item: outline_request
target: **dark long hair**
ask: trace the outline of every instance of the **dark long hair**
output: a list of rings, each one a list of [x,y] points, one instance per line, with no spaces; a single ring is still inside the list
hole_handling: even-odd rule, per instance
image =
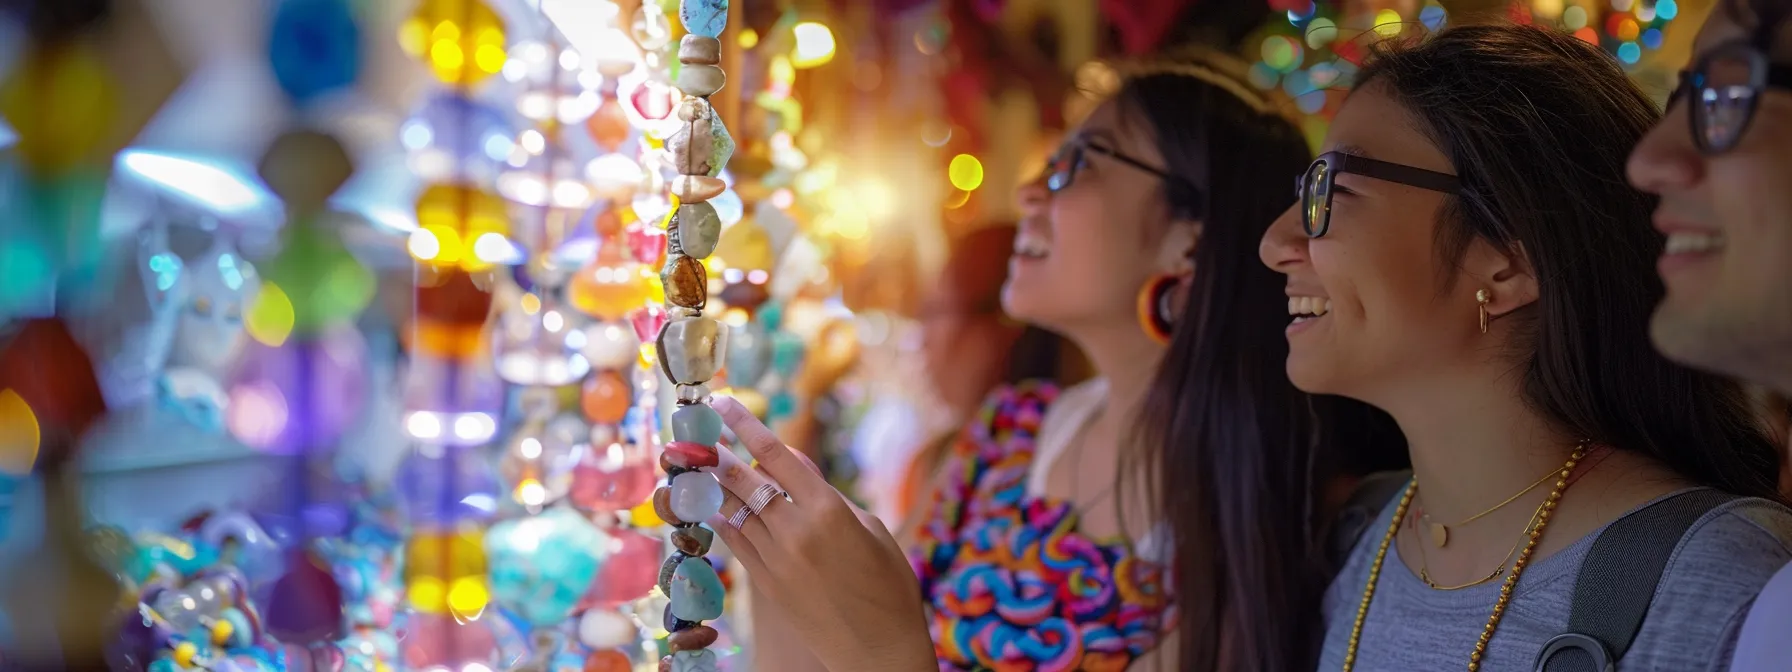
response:
[[[1673,364],[1654,351],[1647,334],[1652,311],[1665,292],[1654,269],[1664,238],[1649,224],[1656,199],[1629,186],[1624,179],[1626,156],[1658,118],[1658,111],[1609,56],[1579,39],[1548,29],[1501,25],[1457,27],[1420,42],[1385,46],[1359,72],[1357,86],[1387,92],[1412,112],[1434,144],[1449,157],[1464,187],[1446,202],[1438,242],[1442,259],[1459,259],[1473,239],[1480,239],[1527,259],[1539,285],[1539,300],[1506,318],[1518,320],[1520,337],[1512,350],[1524,373],[1524,399],[1566,431],[1615,448],[1648,455],[1692,481],[1742,495],[1775,498],[1780,456],[1754,415],[1740,385]]]
[[[1177,669],[1242,671],[1310,669],[1314,656],[1321,594],[1325,585],[1318,519],[1322,479],[1343,461],[1314,441],[1321,422],[1349,424],[1354,436],[1377,436],[1389,442],[1388,453],[1405,456],[1399,431],[1385,415],[1353,400],[1330,399],[1322,420],[1308,396],[1295,389],[1285,375],[1286,280],[1258,262],[1255,250],[1268,225],[1293,202],[1292,184],[1312,156],[1299,130],[1283,117],[1240,99],[1235,87],[1214,86],[1196,77],[1160,73],[1124,80],[1116,98],[1124,117],[1151,130],[1171,172],[1188,178],[1209,195],[1184,310],[1144,405],[1134,456],[1150,466],[1151,494],[1173,534],[1175,597],[1180,617]]]

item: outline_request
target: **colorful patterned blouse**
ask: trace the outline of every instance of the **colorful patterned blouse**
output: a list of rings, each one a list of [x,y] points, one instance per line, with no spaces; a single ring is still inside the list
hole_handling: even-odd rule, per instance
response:
[[[931,628],[941,671],[1118,672],[1153,648],[1175,619],[1165,566],[1138,558],[1125,543],[1102,543],[1078,533],[1075,507],[1028,494],[1029,473],[1045,411],[1060,392],[1050,384],[1032,383],[996,391],[953,448],[942,467],[941,484],[929,515],[918,530],[919,543],[910,555],[930,609]]]

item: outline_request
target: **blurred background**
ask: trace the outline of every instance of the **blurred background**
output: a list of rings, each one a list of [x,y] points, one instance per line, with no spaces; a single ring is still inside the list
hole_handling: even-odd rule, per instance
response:
[[[114,669],[654,669],[662,651],[664,525],[650,501],[675,390],[656,359],[674,182],[682,26],[678,0],[3,0],[0,9],[0,578],[0,667],[109,665]],[[1291,98],[1316,144],[1373,39],[1491,18],[1557,26],[1612,52],[1648,91],[1665,98],[1709,0],[1461,0],[1255,0],[731,0],[720,42],[727,85],[710,99],[726,129],[713,135],[726,191],[710,201],[723,231],[707,261],[707,309],[729,327],[727,367],[707,388],[739,398],[894,528],[913,499],[912,464],[960,424],[991,384],[1026,375],[1080,376],[1076,354],[1001,318],[997,300],[1017,210],[1013,195],[1116,78],[1108,59],[1146,58],[1200,45],[1238,55],[1256,86]],[[746,624],[724,619],[718,650],[739,671]],[[713,560],[732,587],[724,550]]]

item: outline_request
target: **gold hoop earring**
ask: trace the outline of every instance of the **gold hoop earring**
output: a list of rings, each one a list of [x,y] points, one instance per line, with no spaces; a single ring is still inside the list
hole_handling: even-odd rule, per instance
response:
[[[1142,329],[1153,341],[1161,345],[1166,345],[1170,342],[1175,325],[1174,311],[1175,307],[1170,305],[1170,300],[1178,283],[1182,280],[1183,275],[1165,274],[1153,277],[1141,289],[1136,300],[1136,312]]]
[[[1479,314],[1479,327],[1482,334],[1488,333],[1489,327],[1489,315],[1487,306],[1491,299],[1490,294],[1487,289],[1481,289],[1476,291],[1476,299],[1478,304]]]

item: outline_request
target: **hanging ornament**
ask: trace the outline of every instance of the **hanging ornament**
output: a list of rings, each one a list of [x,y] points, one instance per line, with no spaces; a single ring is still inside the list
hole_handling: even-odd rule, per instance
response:
[[[505,479],[511,499],[533,511],[565,497],[572,488],[575,466],[588,450],[586,425],[573,416],[562,416],[551,420],[541,417],[529,418],[509,440],[500,463],[500,471]]]
[[[482,0],[422,0],[400,29],[399,40],[402,47],[414,57],[426,59],[432,73],[440,82],[462,90],[479,84],[502,70],[506,61],[506,28],[500,16]]]
[[[351,85],[356,79],[362,66],[361,37],[353,11],[346,0],[283,0],[275,10],[269,45],[269,59],[277,81],[288,96],[301,105]]]
[[[352,325],[339,324],[305,339],[293,339],[276,346],[253,342],[227,385],[228,399],[225,423],[231,434],[245,444],[271,454],[294,455],[317,451],[338,441],[361,414],[366,397],[367,342]]]
[[[492,595],[496,602],[535,627],[549,627],[565,621],[598,575],[605,556],[593,550],[607,548],[607,536],[578,513],[569,509],[556,507],[537,515],[503,522],[492,527],[485,539],[491,570]]]
[[[568,298],[575,309],[597,320],[610,321],[620,320],[631,311],[643,305],[654,298],[655,289],[652,284],[651,275],[642,273],[642,267],[628,256],[628,252],[623,245],[601,244],[591,262],[574,274],[568,289]]]
[[[579,348],[587,336],[575,322],[579,315],[562,306],[556,286],[541,286],[539,292],[520,293],[500,315],[496,329],[495,366],[500,377],[512,384],[532,386],[562,386],[578,381],[590,372],[591,366]]]

